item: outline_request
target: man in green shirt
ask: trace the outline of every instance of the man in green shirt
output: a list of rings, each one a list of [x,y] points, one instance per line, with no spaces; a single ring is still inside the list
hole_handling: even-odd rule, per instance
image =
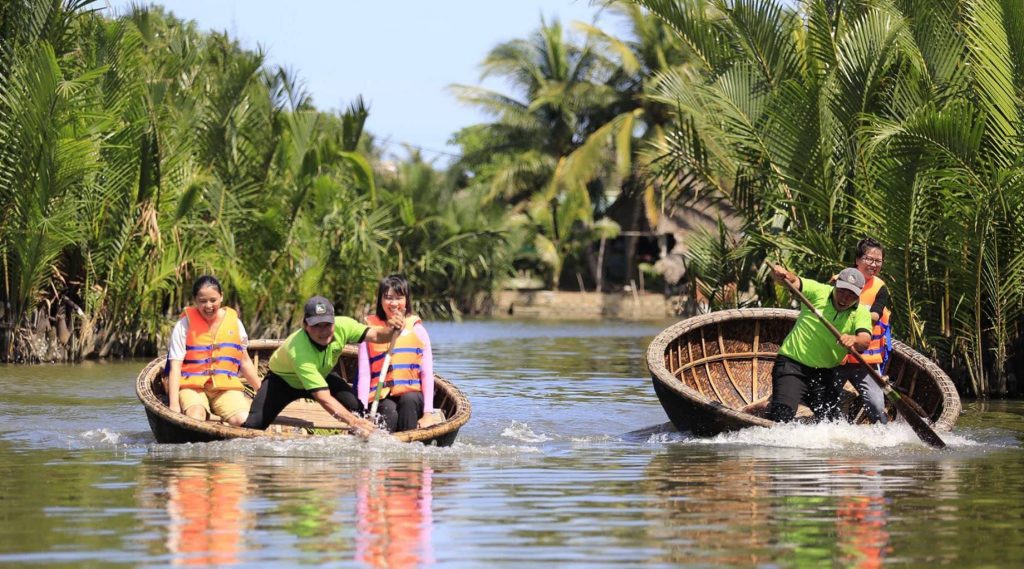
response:
[[[803,305],[793,328],[781,344],[772,372],[773,388],[768,418],[775,421],[788,421],[793,420],[800,402],[806,402],[818,419],[836,419],[839,414],[839,401],[842,386],[837,380],[835,370],[846,356],[848,348],[863,352],[870,344],[872,323],[869,310],[858,302],[865,282],[863,275],[855,268],[844,269],[838,276],[834,287],[798,276],[780,266],[774,266],[771,277],[777,282],[788,281],[808,299],[842,334],[839,342],[811,310]]]
[[[400,316],[388,321],[389,327],[371,328],[348,317],[336,317],[332,303],[322,296],[314,296],[305,303],[303,328],[292,333],[272,355],[269,362],[270,371],[264,379],[253,401],[249,415],[242,426],[250,428],[266,429],[289,403],[299,398],[312,397],[333,417],[352,426],[355,434],[366,437],[375,429],[371,422],[352,413],[339,399],[357,402],[350,388],[338,374],[332,372],[339,359],[345,344],[356,344],[363,341],[382,343],[389,342],[394,331],[402,328],[404,321]]]

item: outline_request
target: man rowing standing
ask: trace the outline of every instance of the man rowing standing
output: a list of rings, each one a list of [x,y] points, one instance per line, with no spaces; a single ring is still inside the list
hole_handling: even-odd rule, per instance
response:
[[[817,419],[836,419],[839,414],[839,402],[842,386],[837,380],[835,370],[841,363],[850,348],[862,353],[870,344],[872,323],[867,307],[860,305],[859,301],[865,282],[863,275],[856,268],[847,268],[840,272],[833,287],[807,278],[802,278],[780,266],[773,266],[772,277],[778,284],[787,281],[797,290],[801,291],[814,307],[839,330],[841,339],[838,343],[828,329],[811,310],[803,305],[796,323],[780,347],[772,372],[773,388],[768,418],[775,421],[785,422],[793,419],[801,402],[805,402],[811,409]]]

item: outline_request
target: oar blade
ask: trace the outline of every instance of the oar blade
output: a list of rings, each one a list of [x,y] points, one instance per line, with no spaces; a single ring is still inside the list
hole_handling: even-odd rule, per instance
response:
[[[900,396],[891,398],[897,410],[923,442],[935,448],[943,449],[947,446],[938,435],[930,428],[922,417]]]

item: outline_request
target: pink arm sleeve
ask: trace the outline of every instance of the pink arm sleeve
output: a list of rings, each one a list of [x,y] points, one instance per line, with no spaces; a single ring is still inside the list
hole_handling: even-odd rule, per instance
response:
[[[414,331],[424,346],[423,351],[420,370],[421,389],[423,394],[424,404],[424,414],[428,413],[433,410],[434,388],[433,360],[430,340],[426,330],[422,323],[417,323],[414,327]]]
[[[370,372],[369,359],[366,341],[359,344],[358,353],[357,396],[364,406],[365,410],[369,411],[369,404],[368,400],[369,394]]]

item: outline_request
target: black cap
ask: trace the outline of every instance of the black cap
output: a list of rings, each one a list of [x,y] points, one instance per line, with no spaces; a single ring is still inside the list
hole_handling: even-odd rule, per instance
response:
[[[334,308],[332,302],[321,296],[314,296],[306,302],[304,310],[304,320],[307,325],[314,325],[331,322],[334,323]]]

